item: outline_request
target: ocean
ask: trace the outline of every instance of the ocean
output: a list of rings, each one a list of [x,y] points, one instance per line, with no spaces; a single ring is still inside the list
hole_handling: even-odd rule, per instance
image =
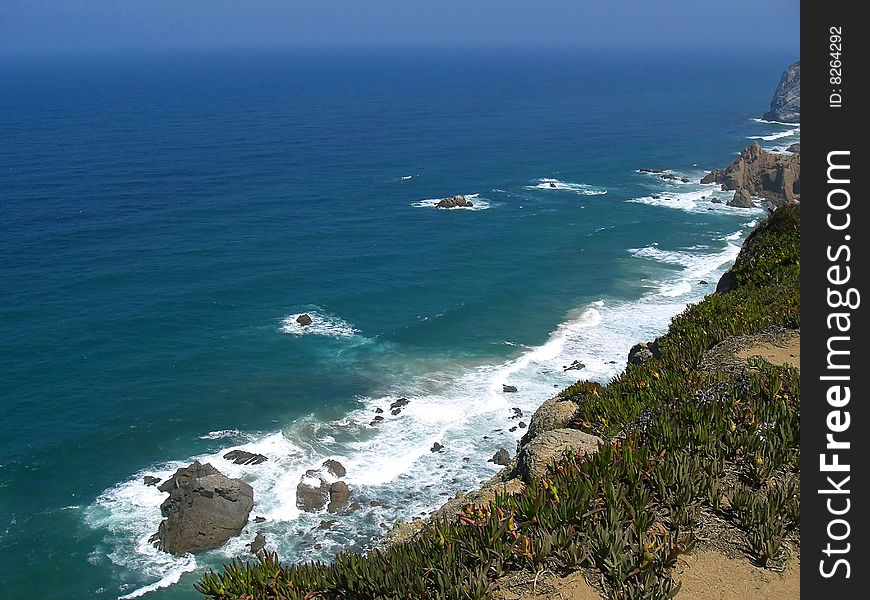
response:
[[[0,455],[0,589],[4,598],[196,598],[192,584],[205,570],[242,555],[258,530],[284,561],[327,560],[339,549],[367,550],[394,521],[424,515],[459,490],[472,488],[498,471],[488,459],[501,447],[513,452],[524,431],[511,416],[516,406],[528,417],[543,400],[580,377],[604,383],[623,368],[630,346],[664,333],[671,317],[709,293],[765,210],[729,208],[710,199],[730,196],[698,181],[707,170],[727,165],[752,138],[777,151],[800,139],[799,126],[759,121],[790,55],[531,51],[338,49],[0,59]],[[254,522],[224,547],[194,556],[171,557],[150,545],[165,494],[143,484],[145,474],[164,478],[196,458],[251,483],[255,493]],[[300,513],[295,504],[295,485],[328,457],[341,461],[358,511],[340,515]],[[221,457],[235,447],[267,455],[261,465],[238,466]],[[373,415],[401,396],[411,401],[402,412],[372,426]],[[437,198],[467,194],[473,208],[435,209]],[[665,168],[691,182],[667,181],[640,168]],[[315,319],[309,328],[294,323],[301,312]],[[583,370],[563,370],[577,359]]]

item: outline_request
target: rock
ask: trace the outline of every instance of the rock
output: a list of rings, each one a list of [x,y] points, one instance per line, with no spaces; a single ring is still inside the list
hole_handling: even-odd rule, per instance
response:
[[[251,553],[256,555],[260,552],[265,548],[266,540],[265,535],[259,532],[258,532],[249,547]]]
[[[628,364],[641,364],[652,359],[660,358],[661,354],[658,348],[657,341],[645,342],[639,343],[632,347],[628,356]]]
[[[509,428],[509,432],[513,432],[517,431],[518,427],[516,426],[512,426],[514,427]]]
[[[514,393],[518,391],[517,387],[516,386],[503,384],[503,393]]]
[[[658,194],[652,194],[651,198],[652,197],[654,199],[659,199],[662,197]]]
[[[787,151],[791,153],[800,153],[800,143],[794,143],[787,148]]]
[[[386,505],[383,501],[375,499],[370,501],[369,504],[370,507],[382,507]]]
[[[800,60],[788,66],[782,76],[772,98],[769,111],[763,115],[762,119],[793,123],[800,122]]]
[[[144,476],[143,481],[144,485],[149,486],[154,486],[161,481],[161,479],[153,476],[147,475],[148,476]]]
[[[398,399],[390,404],[389,408],[392,409],[402,408],[410,403],[408,399],[403,397]]]
[[[444,198],[438,201],[435,206],[439,208],[473,207],[474,206],[472,202],[466,199],[464,195],[457,195],[450,198]]]
[[[574,360],[571,365],[563,367],[564,372],[565,371],[572,370],[580,370],[585,369],[586,365],[578,360]]]
[[[384,420],[384,417],[380,415],[376,415],[373,420],[375,422],[379,422]]]
[[[261,523],[266,521],[266,518],[261,516],[256,516],[253,520],[253,522],[257,523]]]
[[[431,446],[430,452],[439,452],[443,450],[444,446],[438,442],[435,442],[432,447]]]
[[[713,197],[711,200],[711,203],[721,204],[722,202],[722,200],[721,199],[717,197]]]
[[[346,505],[348,501],[350,491],[346,483],[342,481],[337,481],[330,486],[329,491],[329,501],[327,509],[330,513],[336,512]]]
[[[252,453],[242,450],[232,450],[223,456],[223,458],[240,465],[258,465],[268,460],[266,456],[259,454]]]
[[[691,180],[688,178],[684,177],[679,180],[683,183],[689,183]]]
[[[516,475],[527,483],[544,477],[550,464],[562,457],[565,450],[569,448],[588,454],[596,452],[601,441],[599,437],[574,429],[557,429],[538,435],[522,448],[518,456]]]
[[[391,411],[391,415],[396,416],[400,414],[402,409],[400,408],[398,408]]]
[[[549,187],[551,188],[555,188],[557,187],[555,183],[553,182],[549,182]]]
[[[800,154],[773,154],[763,150],[759,143],[755,141],[741,152],[740,156],[725,169],[713,171],[702,179],[702,183],[720,183],[723,190],[744,190],[752,196],[759,196],[775,207],[800,199]]]
[[[303,326],[310,326],[313,322],[312,318],[309,314],[305,313],[298,316],[296,320],[297,323]]]
[[[755,204],[752,199],[750,193],[744,189],[739,189],[735,191],[733,199],[728,202],[726,206],[741,208],[754,208]]]
[[[508,451],[504,448],[500,448],[487,462],[492,462],[497,465],[506,466],[510,464],[511,457]]]
[[[672,173],[665,173],[661,175],[660,174],[660,178],[664,180],[675,180],[679,178],[674,174]]]
[[[321,530],[325,530],[329,529],[334,525],[338,523],[338,521],[334,520],[321,520],[317,527],[317,529]]]
[[[525,429],[527,426],[527,425],[524,421],[520,421],[517,426],[521,429]]]
[[[644,173],[648,173],[659,174],[664,173],[667,171],[665,169],[659,168],[641,168],[640,167],[639,172]]]
[[[551,430],[562,429],[570,422],[578,408],[577,404],[573,401],[556,396],[545,401],[532,415],[528,429],[520,441],[521,445],[529,443],[533,438]]]
[[[709,282],[707,280],[703,280],[703,279],[699,281],[699,285],[709,285]]]
[[[300,482],[297,486],[296,495],[296,504],[299,509],[308,512],[317,512],[323,509],[327,504],[329,500],[330,484],[316,471],[309,470],[302,478]]]
[[[376,408],[374,412],[377,414],[381,414],[385,411],[381,408],[379,407],[377,408]]]
[[[337,478],[343,478],[346,474],[346,469],[341,463],[333,459],[329,459],[324,461],[322,466],[330,473]]]
[[[518,407],[512,407],[512,410],[511,408],[513,414],[508,418],[512,419],[515,419],[523,417],[523,411]]]
[[[716,293],[721,294],[728,293],[737,287],[736,277],[730,269],[721,276],[719,281],[717,284]]]
[[[159,549],[177,555],[219,547],[231,538],[239,534],[246,524],[254,503],[252,487],[241,480],[228,478],[212,466],[195,461],[191,466],[178,469],[174,475],[157,488],[161,491],[169,493],[169,497],[161,504],[161,514],[165,517],[151,541],[156,541]]]

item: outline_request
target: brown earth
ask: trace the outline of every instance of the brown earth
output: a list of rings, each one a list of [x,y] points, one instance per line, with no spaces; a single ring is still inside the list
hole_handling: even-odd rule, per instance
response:
[[[683,557],[685,562],[675,570],[674,579],[682,583],[682,588],[675,598],[689,600],[793,600],[800,598],[800,560],[798,556],[789,561],[782,573],[753,566],[746,558],[729,558],[718,552],[711,550],[703,550]]]

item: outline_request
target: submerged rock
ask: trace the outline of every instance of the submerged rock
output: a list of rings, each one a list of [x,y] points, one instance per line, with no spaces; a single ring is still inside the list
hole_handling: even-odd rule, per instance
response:
[[[196,461],[189,466],[177,470],[172,477],[159,486],[159,490],[170,494],[161,506],[161,514],[166,518],[160,523],[157,533],[150,539],[157,542],[159,549],[176,555],[216,548],[240,533],[246,524],[253,505],[253,491],[250,485],[238,479],[230,479],[209,464],[202,464]]]

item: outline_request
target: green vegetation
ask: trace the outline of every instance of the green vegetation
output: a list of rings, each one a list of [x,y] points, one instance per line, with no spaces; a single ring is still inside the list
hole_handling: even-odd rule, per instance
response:
[[[800,518],[799,495],[799,371],[755,360],[742,372],[703,372],[697,369],[705,352],[729,336],[755,334],[771,326],[799,327],[799,207],[787,204],[759,227],[747,241],[732,271],[735,284],[731,292],[711,296],[674,319],[667,334],[658,340],[661,357],[630,367],[606,386],[581,381],[562,392],[580,405],[572,425],[609,439],[597,454],[586,456],[568,452],[544,480],[534,482],[519,496],[500,496],[489,506],[468,505],[458,518],[433,522],[422,534],[406,543],[365,555],[343,553],[331,564],[315,563],[285,567],[271,554],[250,565],[236,560],[221,573],[208,572],[195,587],[208,598],[355,599],[489,599],[494,580],[513,570],[596,568],[610,598],[658,600],[675,596],[678,587],[669,574],[679,555],[694,546],[697,533],[712,521],[740,533],[743,550],[761,566],[777,564],[788,536],[795,536]]]

